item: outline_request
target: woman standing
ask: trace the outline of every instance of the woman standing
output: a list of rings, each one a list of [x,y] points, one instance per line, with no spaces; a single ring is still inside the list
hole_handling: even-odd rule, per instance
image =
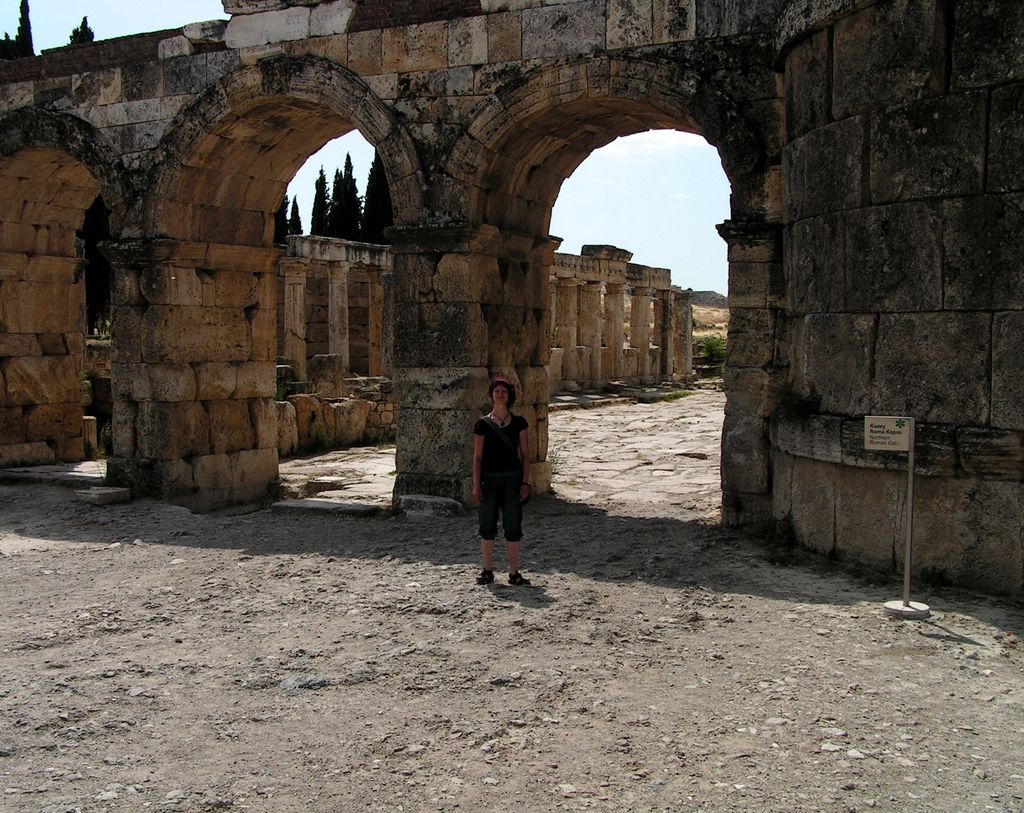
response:
[[[477,421],[474,427],[474,449],[472,470],[473,496],[479,505],[478,509],[483,568],[476,581],[483,586],[493,582],[493,557],[499,510],[501,514],[509,572],[509,585],[530,585],[519,571],[520,543],[522,536],[522,504],[530,495],[527,422],[523,417],[512,414],[510,410],[515,401],[515,388],[504,376],[495,376],[490,383],[488,392],[492,405],[491,412]]]

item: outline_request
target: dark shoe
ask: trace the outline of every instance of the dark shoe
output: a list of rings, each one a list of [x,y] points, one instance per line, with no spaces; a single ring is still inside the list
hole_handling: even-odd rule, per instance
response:
[[[524,578],[518,570],[514,573],[509,573],[508,583],[511,585],[517,585],[528,586],[532,583],[528,579]]]
[[[493,570],[483,569],[476,579],[476,584],[483,585],[491,584],[494,580]]]

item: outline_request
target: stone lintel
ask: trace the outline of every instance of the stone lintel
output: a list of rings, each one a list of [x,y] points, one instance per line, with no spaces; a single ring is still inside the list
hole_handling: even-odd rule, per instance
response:
[[[282,257],[282,250],[278,248],[261,248],[248,246],[216,243],[208,243],[158,238],[144,238],[116,242],[112,241],[100,244],[101,250],[110,262],[116,266],[135,268],[148,266],[157,263],[170,263],[209,270],[239,271],[243,272],[275,274]]]

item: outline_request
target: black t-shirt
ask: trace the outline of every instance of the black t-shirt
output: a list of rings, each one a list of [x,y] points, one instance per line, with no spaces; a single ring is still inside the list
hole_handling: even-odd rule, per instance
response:
[[[526,419],[518,415],[513,415],[510,422],[505,428],[499,428],[481,417],[474,426],[474,434],[482,436],[484,441],[481,470],[489,473],[521,470],[522,464],[518,455],[520,433],[527,430],[528,426]],[[511,443],[511,448],[496,435],[497,430],[504,433]]]

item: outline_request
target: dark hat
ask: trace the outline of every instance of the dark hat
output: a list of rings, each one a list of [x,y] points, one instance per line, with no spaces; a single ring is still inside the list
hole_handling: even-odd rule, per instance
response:
[[[488,390],[488,398],[492,397],[494,388],[499,385],[504,386],[507,390],[509,395],[507,404],[510,407],[515,403],[516,391],[514,386],[509,379],[500,375],[496,375],[491,380]]]

